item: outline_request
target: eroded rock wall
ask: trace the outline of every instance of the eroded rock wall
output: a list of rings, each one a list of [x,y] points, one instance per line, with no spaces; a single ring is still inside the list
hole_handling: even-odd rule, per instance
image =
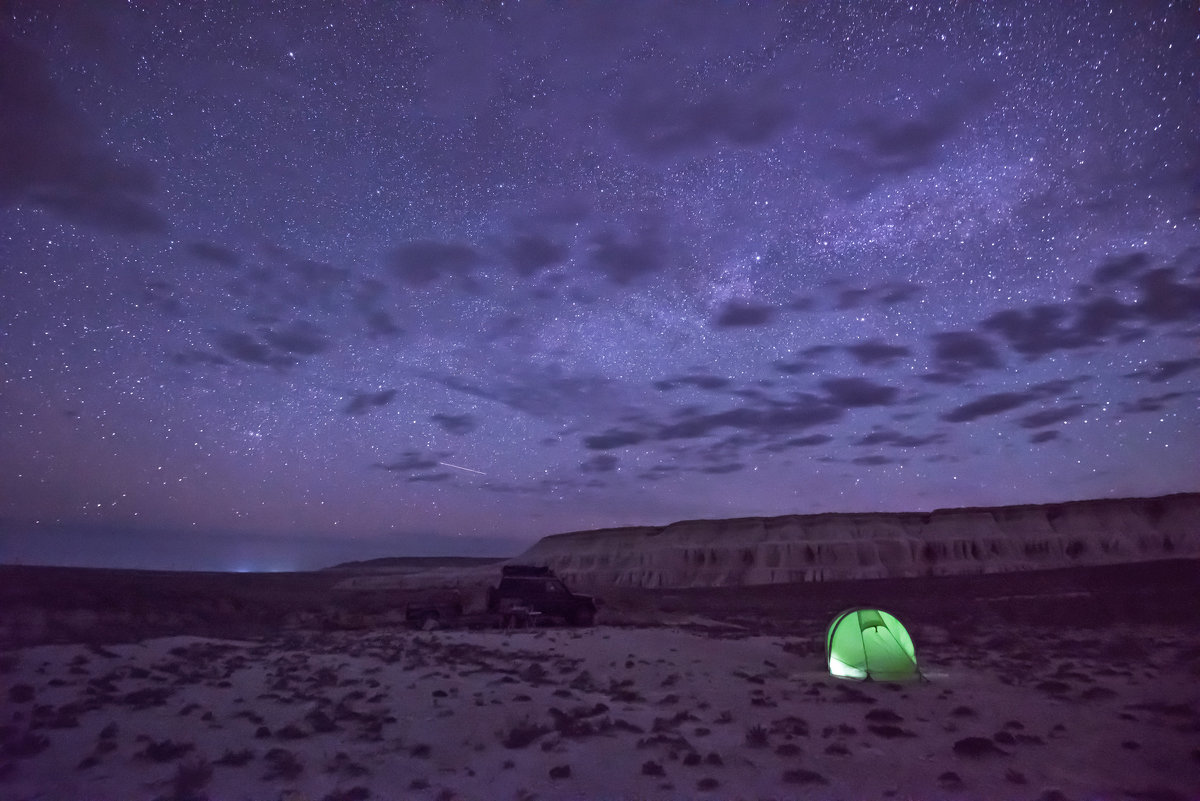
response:
[[[678,522],[664,527],[634,527],[568,533],[545,537],[513,562],[547,564],[579,589],[617,585],[654,588],[717,586],[851,579],[1001,572],[1200,556],[1200,494],[1182,494],[1157,498],[1085,501],[1045,505],[938,510],[928,513],[829,514]]]

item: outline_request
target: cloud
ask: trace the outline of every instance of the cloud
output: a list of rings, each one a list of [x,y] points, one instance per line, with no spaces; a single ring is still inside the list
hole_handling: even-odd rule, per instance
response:
[[[1059,431],[1043,431],[1035,434],[1030,437],[1030,442],[1034,444],[1039,444],[1054,440],[1059,439],[1060,435]]]
[[[911,356],[911,350],[903,346],[890,345],[878,340],[869,340],[844,347],[861,365],[870,366],[881,364],[886,365],[899,359]]]
[[[266,330],[263,335],[267,342],[277,349],[286,353],[307,356],[315,355],[329,348],[329,341],[320,328],[306,321],[296,321],[282,328]]]
[[[252,335],[244,332],[222,331],[217,334],[216,343],[218,350],[234,360],[246,363],[282,368],[291,367],[297,363],[296,359],[276,353],[270,345],[261,341]]]
[[[730,301],[723,305],[713,322],[714,326],[718,328],[751,327],[766,325],[771,321],[773,314],[773,308],[769,306],[745,301]]]
[[[434,473],[427,473],[412,475],[405,480],[410,483],[436,483],[450,480],[454,476],[449,472],[438,472]]]
[[[397,393],[396,389],[387,389],[371,393],[356,393],[352,395],[348,404],[344,407],[343,412],[348,415],[362,415],[374,408],[386,405],[394,399]]]
[[[156,178],[147,168],[122,164],[55,85],[41,55],[25,43],[0,34],[0,152],[0,207],[29,202],[51,210],[69,220],[124,234],[164,233],[169,227],[165,217],[151,204],[156,194]]]
[[[617,107],[614,117],[614,128],[637,150],[650,156],[672,156],[683,152],[730,144],[746,147],[764,144],[776,138],[793,119],[792,104],[763,85],[750,85],[736,88],[708,87],[704,94],[678,92],[672,86],[658,85],[633,90]]]
[[[318,327],[305,321],[297,321],[281,328],[261,330],[262,340],[250,333],[224,330],[217,333],[215,343],[218,350],[226,356],[240,362],[268,366],[280,369],[291,367],[299,362],[298,357],[311,357],[329,348],[329,341]],[[201,362],[194,355],[175,362],[180,364]]]
[[[1150,266],[1150,258],[1147,254],[1140,252],[1135,252],[1129,254],[1108,259],[1093,272],[1093,280],[1101,284],[1107,284],[1126,281]]]
[[[1167,408],[1170,402],[1186,396],[1183,392],[1170,392],[1158,395],[1141,397],[1131,402],[1122,403],[1121,412],[1128,414],[1153,413],[1159,412]]]
[[[898,388],[876,384],[866,379],[856,378],[825,379],[820,384],[829,394],[829,403],[842,408],[849,408],[892,405],[898,393]]]
[[[615,471],[619,462],[618,457],[608,454],[601,453],[593,456],[582,463],[579,468],[580,472],[585,473],[605,473]]]
[[[946,438],[945,434],[937,433],[931,434],[923,437],[910,435],[890,429],[878,429],[852,443],[858,446],[874,446],[885,445],[903,448],[923,447],[944,442]]]
[[[730,384],[729,379],[718,376],[702,374],[690,374],[692,375],[679,376],[652,382],[654,387],[662,391],[671,391],[688,386],[711,391],[726,389]]]
[[[967,118],[990,94],[990,86],[976,80],[965,87],[945,92],[929,102],[915,114],[888,116],[878,114],[863,119],[849,131],[851,141],[834,149],[834,153],[857,174],[905,174],[938,160],[940,147],[958,133]]]
[[[953,423],[974,421],[980,418],[997,414],[1017,408],[1040,397],[1035,393],[1027,392],[1021,393],[1005,392],[987,395],[976,400],[960,406],[948,413],[941,415],[942,420]]]
[[[991,341],[972,331],[950,331],[932,334],[933,347],[932,355],[937,371],[925,376],[925,380],[940,383],[959,383],[976,371],[998,369],[1004,365]]]
[[[613,283],[622,286],[628,285],[645,276],[658,272],[664,268],[666,263],[662,246],[653,230],[647,227],[630,240],[619,239],[612,231],[602,232],[597,236],[589,253],[589,265],[592,270],[601,274]]]
[[[457,375],[431,377],[446,387],[462,393],[496,402],[537,418],[561,418],[565,416],[585,416],[610,412],[618,400],[610,379],[590,374],[577,375],[565,373],[559,365],[540,366],[510,365],[502,378],[497,378],[488,386],[468,381]]]
[[[370,467],[391,472],[413,472],[433,469],[439,465],[439,459],[433,455],[427,455],[417,450],[409,450],[403,452],[391,462],[381,463],[373,463]]]
[[[1089,407],[1083,404],[1076,404],[1068,406],[1052,408],[1028,415],[1019,419],[1017,424],[1028,429],[1040,428],[1061,423],[1079,416]]]
[[[584,446],[591,450],[605,450],[637,444],[648,439],[647,435],[638,432],[616,429],[609,429],[599,434],[586,436],[583,440]]]
[[[418,240],[402,244],[392,249],[387,258],[390,271],[403,283],[416,288],[424,288],[444,279],[454,279],[471,287],[471,274],[482,262],[482,255],[471,246],[460,243],[446,243],[427,240]]]
[[[183,248],[192,255],[225,268],[236,268],[241,264],[241,258],[234,250],[218,244],[207,242],[190,242]]]
[[[456,435],[463,435],[475,430],[478,425],[474,418],[468,414],[457,415],[437,413],[428,418],[447,432]]]
[[[811,447],[826,444],[833,440],[832,435],[822,434],[815,434],[806,436],[789,438],[781,442],[772,443],[762,448],[766,451],[771,452],[778,452],[794,448],[807,447]]]
[[[528,234],[519,236],[504,249],[504,255],[516,273],[524,278],[563,263],[569,254],[568,248],[541,235]]]
[[[1127,374],[1126,377],[1133,378],[1147,378],[1150,382],[1159,383],[1170,380],[1186,372],[1200,368],[1200,358],[1189,358],[1176,360],[1166,360],[1157,362],[1151,370],[1140,370]]]

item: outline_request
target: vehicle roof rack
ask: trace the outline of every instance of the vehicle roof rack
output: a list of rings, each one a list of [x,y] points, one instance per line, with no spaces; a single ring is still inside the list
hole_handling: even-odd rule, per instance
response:
[[[502,576],[527,576],[538,577],[553,576],[551,569],[547,566],[523,565],[503,565],[502,570]]]

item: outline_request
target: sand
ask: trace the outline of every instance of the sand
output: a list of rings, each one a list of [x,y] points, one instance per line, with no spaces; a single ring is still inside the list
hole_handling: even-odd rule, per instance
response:
[[[902,685],[837,681],[823,670],[823,630],[779,636],[692,617],[672,626],[416,632],[397,627],[359,632],[294,632],[255,641],[179,636],[118,645],[38,645],[0,653],[1,799],[139,799],[603,799],[1200,799],[1200,648],[1191,626],[1117,626],[1101,630],[997,625],[961,635],[929,627],[913,631],[926,680]]]

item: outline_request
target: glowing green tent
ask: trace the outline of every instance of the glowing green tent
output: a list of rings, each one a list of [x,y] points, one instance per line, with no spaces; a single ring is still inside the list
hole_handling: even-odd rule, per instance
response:
[[[830,674],[844,678],[895,681],[919,677],[912,640],[902,624],[891,614],[877,609],[853,609],[840,613],[829,627],[826,644],[826,655]]]

